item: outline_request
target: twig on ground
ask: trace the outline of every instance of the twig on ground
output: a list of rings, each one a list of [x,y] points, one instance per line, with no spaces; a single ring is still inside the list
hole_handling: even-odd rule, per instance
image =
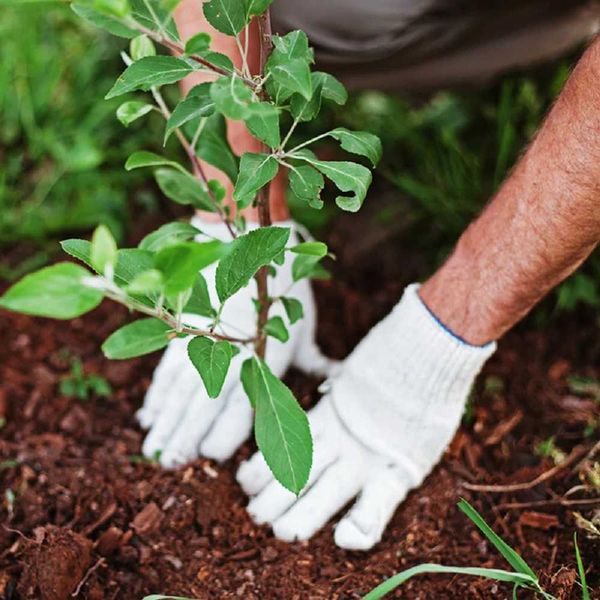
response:
[[[484,485],[464,483],[461,485],[466,489],[471,491],[482,492],[501,493],[521,491],[530,489],[553,478],[557,474],[581,459],[585,455],[589,455],[589,449],[585,447],[577,446],[564,461],[548,470],[543,473],[534,479],[528,482],[504,485]]]
[[[93,572],[96,570],[106,562],[104,558],[105,557],[101,557],[92,567],[90,567],[86,573],[77,586],[76,590],[70,595],[74,598],[78,596],[81,590]]]

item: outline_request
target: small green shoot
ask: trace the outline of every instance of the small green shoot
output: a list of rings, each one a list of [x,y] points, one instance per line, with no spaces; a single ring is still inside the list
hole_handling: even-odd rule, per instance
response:
[[[60,381],[59,388],[61,394],[67,397],[74,397],[80,400],[88,400],[91,394],[101,397],[107,397],[111,395],[112,391],[110,384],[103,377],[93,374],[86,374],[80,359],[74,357],[71,367],[70,374],[66,376]]]
[[[535,447],[534,451],[537,456],[551,458],[555,465],[562,463],[566,458],[566,453],[557,446],[555,442],[555,437],[552,436],[541,442]]]
[[[596,402],[600,403],[600,381],[592,377],[576,376],[571,376],[567,378],[567,380],[570,392],[578,396],[589,397],[593,398]]]

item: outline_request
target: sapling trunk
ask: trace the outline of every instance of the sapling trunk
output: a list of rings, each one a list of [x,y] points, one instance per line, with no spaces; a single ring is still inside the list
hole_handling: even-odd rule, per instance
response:
[[[268,319],[271,302],[268,291],[268,267],[264,266],[258,271],[256,278],[259,306],[257,324],[257,332],[255,346],[255,352],[261,359],[265,359],[267,339],[265,328]],[[272,33],[270,13],[270,9],[269,8],[258,18],[260,45],[260,75],[264,76],[265,67],[272,49]],[[271,181],[259,190],[257,197],[257,203],[259,223],[260,227],[267,227],[272,224],[270,212],[270,199]],[[263,87],[259,94],[263,100],[268,100],[268,95]],[[261,148],[261,153],[266,153],[270,150],[263,141]]]

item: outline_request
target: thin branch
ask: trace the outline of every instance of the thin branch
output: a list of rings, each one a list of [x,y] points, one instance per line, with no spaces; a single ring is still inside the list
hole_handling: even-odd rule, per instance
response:
[[[193,166],[194,173],[202,183],[205,190],[214,208],[226,226],[232,238],[236,240],[237,236],[235,231],[232,227],[223,208],[216,199],[208,184],[208,179],[204,170],[201,162],[197,156],[193,146],[189,142],[181,130],[177,128],[173,131],[184,149]],[[161,94],[154,86],[151,90],[153,96],[163,115],[166,120],[170,119],[171,114]]]
[[[186,54],[183,46],[169,39],[168,37],[159,35],[154,31],[136,22],[135,27],[141,32],[145,34],[154,41],[162,45],[168,49],[176,56],[184,56],[200,64],[205,67],[210,71],[216,74],[230,77],[233,73],[227,69],[218,66],[206,59],[196,54]],[[255,81],[239,72],[238,75],[246,85],[255,90],[259,86]]]
[[[102,278],[98,278],[103,281],[105,287],[91,286],[97,289],[101,289],[108,298],[125,306],[130,309],[160,320],[172,327],[175,333],[183,333],[188,335],[209,337],[221,341],[228,341],[233,343],[248,344],[255,343],[256,338],[243,338],[215,333],[214,331],[192,327],[185,325],[178,325],[178,318],[162,308],[151,308],[127,296],[121,289]]]

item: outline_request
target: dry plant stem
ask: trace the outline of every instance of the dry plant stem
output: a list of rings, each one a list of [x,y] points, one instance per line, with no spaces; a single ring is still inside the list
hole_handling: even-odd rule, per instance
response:
[[[268,291],[268,267],[262,267],[255,277],[257,285],[259,307],[257,323],[257,339],[255,343],[255,352],[263,360],[265,356],[267,339],[265,329],[271,304]],[[260,42],[260,75],[263,75],[265,66],[272,48],[272,31],[269,9],[258,18]],[[267,227],[272,224],[270,212],[270,182],[258,192],[257,203],[259,223],[261,227]],[[266,153],[271,151],[262,143],[261,152]],[[268,99],[265,91],[261,90],[261,100]]]
[[[578,446],[571,453],[564,461],[546,471],[531,481],[527,482],[505,485],[484,485],[464,483],[461,486],[471,491],[481,492],[502,493],[522,491],[530,489],[542,483],[547,481],[589,453],[589,448]]]

